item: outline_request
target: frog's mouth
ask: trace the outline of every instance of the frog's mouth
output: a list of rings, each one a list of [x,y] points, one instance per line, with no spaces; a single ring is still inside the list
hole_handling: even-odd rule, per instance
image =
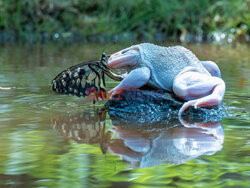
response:
[[[138,64],[138,59],[139,55],[138,50],[134,49],[127,49],[120,51],[110,56],[110,58],[108,60],[108,66],[113,69],[128,69],[134,67]]]

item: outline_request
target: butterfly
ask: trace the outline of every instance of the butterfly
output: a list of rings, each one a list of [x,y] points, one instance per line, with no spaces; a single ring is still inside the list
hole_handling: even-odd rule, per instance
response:
[[[52,81],[52,90],[60,94],[72,95],[80,97],[84,97],[88,96],[92,93],[94,93],[95,100],[98,100],[99,98],[104,99],[106,98],[105,79],[105,74],[114,80],[121,81],[123,77],[112,72],[112,71],[107,65],[108,56],[103,52],[100,60],[89,61],[78,64],[68,68],[57,75]]]

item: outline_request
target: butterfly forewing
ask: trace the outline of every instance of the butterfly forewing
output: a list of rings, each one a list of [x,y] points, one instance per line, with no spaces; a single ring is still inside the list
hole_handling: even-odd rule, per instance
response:
[[[92,62],[87,62],[76,65],[69,68],[65,70],[56,76],[52,82],[52,90],[56,92],[56,93],[65,94],[70,95],[68,94],[74,95],[79,97],[83,96],[84,98],[92,93],[94,93],[96,98],[103,98],[103,96],[106,96],[105,84],[104,75],[104,69],[105,67],[99,65],[101,65],[100,61],[90,61]]]

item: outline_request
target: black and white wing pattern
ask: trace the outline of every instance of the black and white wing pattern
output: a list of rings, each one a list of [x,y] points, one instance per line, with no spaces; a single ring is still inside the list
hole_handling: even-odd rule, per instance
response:
[[[56,92],[56,93],[65,94],[70,95],[68,94],[74,95],[79,97],[83,96],[84,97],[89,95],[92,93],[96,94],[95,95],[96,99],[100,98],[99,97],[103,99],[106,98],[105,82],[104,75],[105,67],[99,62],[101,61],[92,61],[88,62],[85,62],[71,67],[63,71],[54,78],[52,82],[52,90]]]

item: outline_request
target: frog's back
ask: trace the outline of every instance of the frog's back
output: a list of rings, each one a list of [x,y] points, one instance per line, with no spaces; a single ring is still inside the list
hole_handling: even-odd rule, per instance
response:
[[[185,68],[189,66],[193,67],[195,71],[200,72],[205,74],[209,74],[207,70],[201,64],[196,56],[189,50],[181,46],[164,47],[146,43],[140,45],[139,48],[142,48],[141,53],[142,62],[151,69],[151,78],[149,84],[157,88],[166,89],[164,90],[172,91],[172,87],[174,78]],[[158,54],[157,56],[154,54]]]

